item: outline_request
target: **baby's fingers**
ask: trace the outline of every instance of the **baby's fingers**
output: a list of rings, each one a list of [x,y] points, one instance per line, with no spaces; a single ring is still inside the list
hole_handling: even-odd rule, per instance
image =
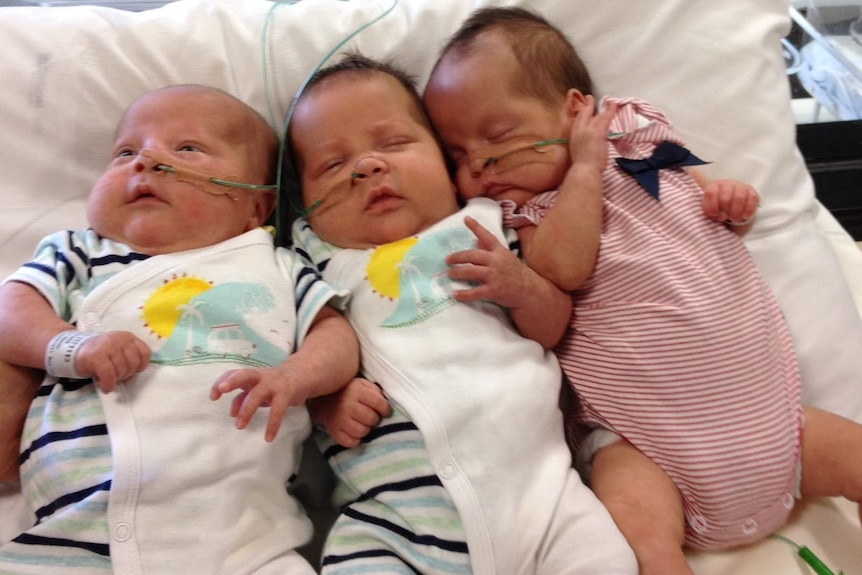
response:
[[[107,393],[113,390],[118,382],[128,378],[144,370],[148,366],[150,355],[150,349],[144,342],[128,332],[118,331],[111,331],[91,337],[83,343],[78,351],[75,361],[76,367],[81,374],[92,376],[99,389]]]
[[[142,342],[143,351],[139,350],[136,345],[118,350],[97,365],[93,377],[95,382],[102,392],[109,393],[115,389],[117,383],[127,379],[144,370],[148,366],[149,350]]]
[[[611,136],[610,129],[611,124],[616,115],[618,107],[617,103],[611,102],[595,117],[594,122],[595,129],[601,133],[606,138]]]
[[[596,118],[599,118],[601,123],[608,127],[615,116],[617,112],[619,107],[619,103],[614,101],[607,101],[602,110],[597,114]]]
[[[270,407],[270,412],[265,433],[266,442],[271,442],[276,436],[287,407],[286,402],[278,396],[266,390],[264,386],[258,386],[244,394],[235,416],[237,429],[245,429],[259,407]]]
[[[362,380],[364,385],[372,391],[363,395],[362,402],[371,409],[378,414],[378,422],[380,417],[388,417],[392,412],[392,408],[389,402],[383,394],[379,387],[375,384],[366,380]],[[369,422],[370,425],[376,425],[377,422]]]
[[[335,430],[330,433],[331,438],[339,445],[345,448],[351,448],[359,445],[361,439],[368,431],[355,436],[349,432],[342,430]]]
[[[498,239],[489,231],[476,220],[470,216],[466,216],[464,221],[466,226],[473,232],[477,239],[477,248],[484,250],[491,250],[501,245]]]
[[[229,412],[231,417],[237,418],[241,408],[249,392],[243,390],[243,392],[234,397],[231,403],[230,411]]]
[[[151,353],[150,348],[140,339],[134,338],[131,345],[123,348],[122,352],[123,356],[122,362],[125,368],[122,379],[125,379],[143,371],[148,366]]]
[[[476,249],[469,249],[453,253],[448,255],[445,260],[446,264],[452,267],[453,270],[461,267],[470,265],[477,266],[487,265],[489,260],[487,252]]]
[[[735,197],[729,212],[730,219],[735,222],[741,222],[750,220],[754,216],[759,204],[759,195],[753,189],[745,191],[746,193],[739,194]]]
[[[270,411],[265,434],[265,440],[268,442],[272,442],[276,437],[287,408],[286,402],[275,399],[270,407]]]
[[[268,405],[261,393],[257,393],[258,388],[244,393],[233,400],[231,411],[231,415],[236,418],[236,429],[245,429],[259,407]]]
[[[759,196],[753,187],[731,180],[715,180],[704,186],[703,201],[703,210],[706,215],[714,220],[738,223],[749,220],[755,214],[759,201]]]
[[[366,436],[381,420],[381,416],[376,410],[356,408],[348,414],[346,413],[332,420],[329,427],[327,429],[333,439],[340,445],[344,447],[352,447],[358,444],[362,438]]]
[[[214,383],[211,389],[210,395],[210,399],[215,400],[219,399],[222,395],[240,389],[246,391],[254,387],[260,378],[260,374],[255,369],[238,369],[234,370],[229,370],[222,374]]]

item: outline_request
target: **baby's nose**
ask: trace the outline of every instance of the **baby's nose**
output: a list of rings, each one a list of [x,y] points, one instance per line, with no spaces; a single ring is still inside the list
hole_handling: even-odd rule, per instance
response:
[[[472,178],[477,179],[489,173],[489,169],[497,162],[497,158],[492,156],[491,157],[474,155],[468,159],[469,174]]]
[[[376,156],[363,156],[357,160],[352,173],[353,179],[362,179],[377,174],[382,174],[388,172],[389,167],[386,161]]]
[[[141,150],[136,156],[133,165],[133,169],[137,172],[141,172],[149,170],[160,171],[162,170],[162,163],[159,162],[152,157],[143,150]]]

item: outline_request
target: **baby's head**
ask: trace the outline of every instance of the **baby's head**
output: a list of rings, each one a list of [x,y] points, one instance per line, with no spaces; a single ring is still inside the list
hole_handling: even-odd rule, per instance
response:
[[[322,239],[338,247],[363,249],[395,241],[416,234],[459,209],[442,151],[422,108],[421,100],[410,78],[393,66],[352,54],[335,65],[322,69],[310,79],[295,106],[288,128],[287,145],[290,153],[308,222]]]
[[[456,168],[455,179],[460,194],[465,198],[488,196],[498,200],[510,199],[521,205],[533,195],[558,187],[570,163],[566,144],[548,143],[567,139],[573,119],[585,104],[585,96],[593,93],[592,81],[585,65],[565,36],[540,16],[521,8],[485,8],[473,13],[446,44],[430,78],[424,94],[426,110]]]
[[[279,142],[276,133],[258,113],[234,97],[218,89],[196,85],[177,85],[155,90],[140,97],[127,108],[116,129],[111,159],[105,171],[95,184],[88,199],[87,212],[91,227],[102,236],[127,244],[136,251],[154,255],[208,246],[239,235],[264,223],[274,206],[275,188],[266,186],[275,182]],[[234,187],[213,181],[243,184]]]

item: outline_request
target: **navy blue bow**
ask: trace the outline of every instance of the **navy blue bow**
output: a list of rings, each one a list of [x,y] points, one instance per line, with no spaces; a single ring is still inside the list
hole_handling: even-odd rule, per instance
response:
[[[695,156],[688,149],[669,141],[662,141],[654,150],[652,155],[645,159],[616,158],[617,164],[627,173],[634,177],[641,187],[645,189],[649,195],[657,200],[659,195],[659,185],[658,170],[665,168],[676,168],[686,166],[700,165],[706,163]]]

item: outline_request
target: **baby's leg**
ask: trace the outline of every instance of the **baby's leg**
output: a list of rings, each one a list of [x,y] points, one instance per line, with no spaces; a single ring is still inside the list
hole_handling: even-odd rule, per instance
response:
[[[802,433],[802,477],[800,490],[802,497],[841,496],[860,504],[859,517],[862,524],[862,425],[829,412],[806,406],[804,410],[805,421]]]
[[[464,531],[457,509],[433,469],[421,432],[400,410],[394,407],[392,415],[384,419],[355,447],[346,450],[330,442],[320,445],[338,480],[334,495],[335,503],[341,511],[324,544],[321,574],[340,573],[373,573],[377,575],[435,575],[469,573],[471,568]]]
[[[30,405],[42,379],[42,373],[36,370],[15,366],[0,362],[0,482],[13,481],[18,478],[18,462],[20,450],[20,442],[24,424]]]
[[[641,575],[694,575],[682,551],[685,532],[685,521],[680,493],[669,477],[650,459],[628,442],[620,440],[603,447],[597,451],[592,461],[591,486],[599,499],[608,509],[611,515],[635,552]]]

